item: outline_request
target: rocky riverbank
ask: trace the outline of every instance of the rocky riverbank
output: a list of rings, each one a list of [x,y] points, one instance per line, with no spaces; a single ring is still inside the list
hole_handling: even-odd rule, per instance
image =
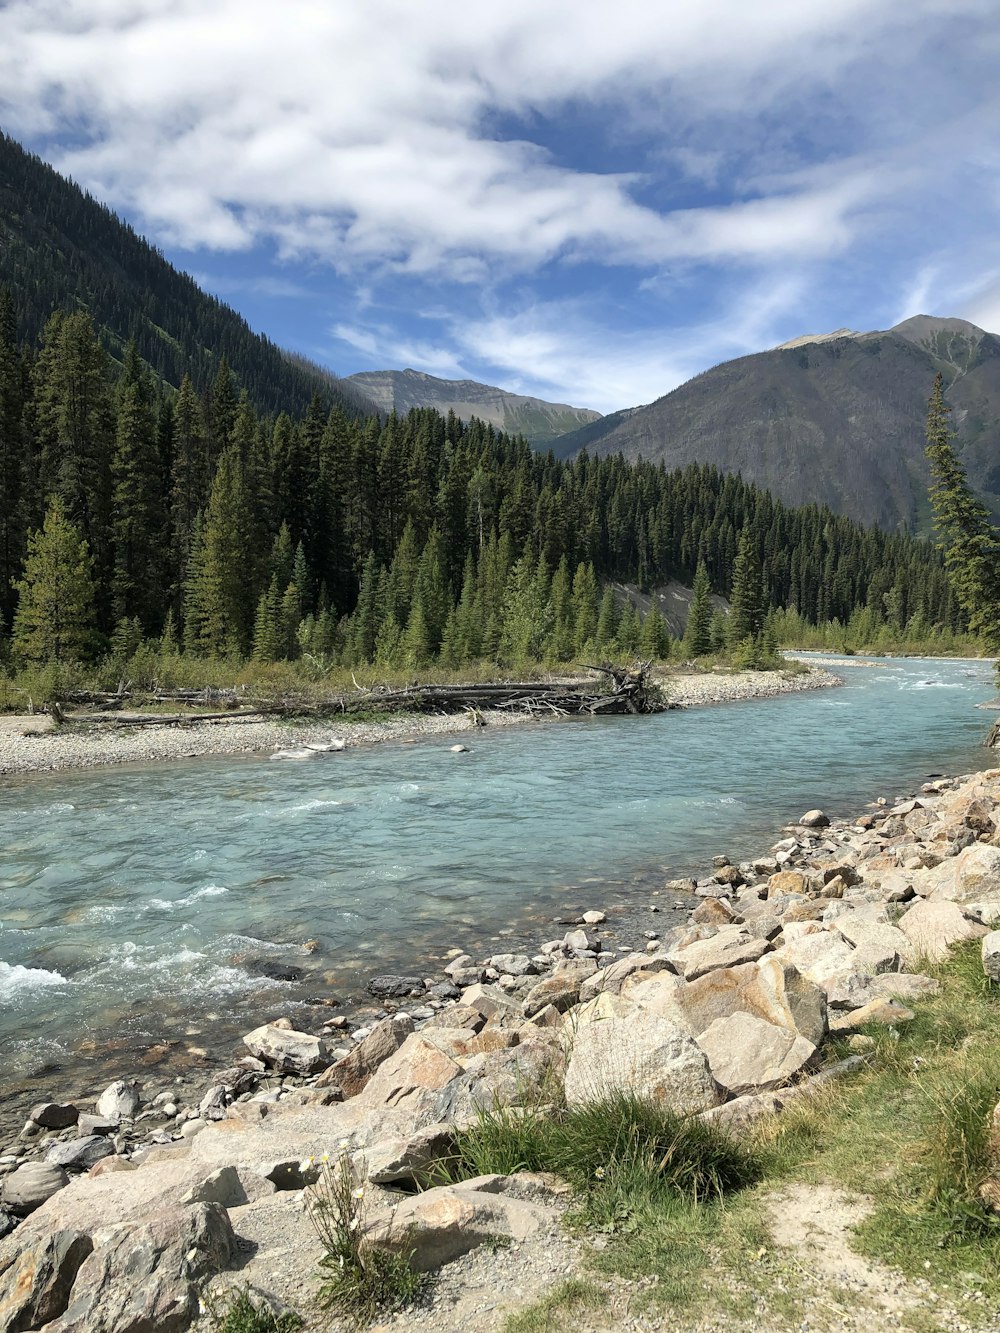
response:
[[[376,721],[346,723],[242,720],[199,722],[195,716],[185,724],[124,728],[71,722],[59,728],[45,715],[0,717],[0,776],[117,764],[130,764],[227,755],[248,755],[329,742],[334,731],[347,747],[465,732],[482,722],[493,728],[544,720],[500,710],[486,710],[475,721],[469,713],[439,716],[408,716]],[[665,680],[671,702],[682,707],[750,699],[836,685],[839,679],[822,669],[806,672],[670,673]]]
[[[367,1226],[383,1246],[405,1244],[417,1266],[449,1275],[412,1321],[427,1329],[476,1328],[497,1328],[504,1296],[494,1285],[484,1302],[482,1255],[502,1241],[514,1256],[496,1264],[513,1302],[534,1298],[582,1259],[589,1242],[565,1238],[558,1225],[567,1201],[558,1180],[519,1173],[444,1185],[433,1183],[460,1127],[474,1122],[479,1108],[545,1101],[575,1106],[622,1089],[739,1131],[863,1063],[874,1044],[870,1024],[900,1029],[938,983],[921,969],[962,941],[979,940],[986,978],[1000,977],[1000,770],[928,783],[913,797],[834,825],[819,811],[807,812],[768,853],[735,866],[722,854],[700,879],[670,882],[664,888],[697,903],[681,923],[652,911],[641,937],[610,943],[604,912],[595,907],[531,953],[453,956],[438,976],[373,976],[368,989],[381,1008],[360,1027],[336,1013],[315,1032],[298,1032],[280,1015],[244,1037],[246,1054],[192,1097],[171,1086],[120,1081],[90,1107],[41,1101],[16,1139],[0,1150],[0,1229],[0,1322],[12,1328],[64,1333],[182,1330],[196,1323],[202,1283],[246,1282],[303,1311],[310,1327],[324,1327],[309,1302],[321,1250],[305,1209],[324,1158],[348,1162],[366,1196]],[[825,1053],[831,1034],[847,1042],[853,1055],[833,1063]]]

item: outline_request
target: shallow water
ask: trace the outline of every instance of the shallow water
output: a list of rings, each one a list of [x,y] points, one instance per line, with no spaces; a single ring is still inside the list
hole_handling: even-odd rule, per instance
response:
[[[876,666],[846,668],[844,687],[645,718],[611,718],[466,735],[470,754],[450,753],[451,738],[350,750],[301,764],[231,758],[12,779],[0,791],[0,1047],[7,1090],[29,1077],[73,1079],[86,1065],[127,1070],[150,1044],[175,1041],[149,1059],[185,1054],[191,1041],[217,1050],[276,1010],[353,995],[372,972],[402,969],[426,974],[428,957],[453,944],[482,942],[504,927],[536,942],[557,932],[549,919],[570,909],[647,901],[651,887],[724,851],[735,860],[771,844],[781,825],[811,806],[846,815],[876,796],[910,789],[933,772],[961,772],[988,766],[992,756],[980,745],[992,716],[973,706],[994,694],[991,664],[887,660]],[[273,966],[303,968],[303,980],[276,982],[264,974]]]

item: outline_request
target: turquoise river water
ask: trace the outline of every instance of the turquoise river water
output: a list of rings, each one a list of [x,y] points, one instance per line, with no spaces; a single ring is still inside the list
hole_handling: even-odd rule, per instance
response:
[[[539,942],[559,933],[551,918],[586,907],[644,906],[665,877],[699,869],[716,852],[738,859],[771,845],[783,824],[811,806],[846,815],[877,796],[911,789],[933,772],[965,772],[992,762],[981,742],[993,715],[974,707],[994,694],[992,665],[978,662],[883,660],[875,665],[846,667],[843,687],[655,716],[529,726],[466,736],[470,754],[451,754],[452,738],[352,749],[304,765],[231,758],[6,779],[0,790],[0,1044],[3,1055],[0,1098],[92,1073],[127,1072],[145,1052],[228,1052],[239,1034],[276,1011],[357,997],[371,973],[396,970],[428,974],[430,959],[452,944],[483,944],[504,928],[507,942]],[[295,981],[268,978],[275,967],[303,969]]]

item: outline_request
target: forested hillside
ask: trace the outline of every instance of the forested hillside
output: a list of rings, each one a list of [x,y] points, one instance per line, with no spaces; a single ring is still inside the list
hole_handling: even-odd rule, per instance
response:
[[[131,651],[151,637],[198,656],[414,665],[432,662],[566,660],[601,644],[663,655],[670,649],[662,619],[619,608],[601,584],[612,578],[646,588],[676,577],[729,596],[742,636],[760,636],[768,608],[793,607],[810,624],[865,612],[875,623],[959,626],[940,559],[930,545],[860,527],[819,507],[788,509],[759,488],[704,465],[675,470],[614,457],[560,462],[476,420],[466,424],[428,409],[360,421],[314,401],[304,413],[261,416],[224,362],[208,392],[199,395],[186,377],[174,395],[130,347],[117,377],[87,313],[53,314],[37,349],[18,339],[9,297],[0,308],[0,599],[15,664]]]
[[[52,310],[88,311],[107,349],[120,360],[130,339],[155,373],[176,389],[186,373],[199,391],[212,382],[224,357],[255,406],[262,411],[305,411],[316,391],[348,412],[370,413],[373,406],[357,386],[345,384],[327,371],[290,358],[266,338],[254,333],[238,312],[203,292],[191,278],[173,268],[156,249],[112,213],[10,138],[0,133],[0,285],[12,292],[18,328],[31,341],[39,336]]]

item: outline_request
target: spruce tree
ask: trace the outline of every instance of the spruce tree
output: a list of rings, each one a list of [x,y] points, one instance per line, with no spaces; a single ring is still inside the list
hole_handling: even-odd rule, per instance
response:
[[[934,512],[935,527],[940,536],[939,544],[944,550],[947,570],[958,600],[968,614],[970,631],[981,635],[990,651],[1000,652],[1000,532],[990,521],[988,512],[968,486],[965,471],[952,446],[947,418],[950,408],[944,403],[942,374],[937,373],[930,402],[927,423],[927,454],[931,467],[930,496]]]
[[[683,651],[689,656],[695,658],[705,655],[711,651],[712,645],[711,629],[713,612],[708,571],[704,559],[700,559],[698,564],[693,585],[693,595],[683,640]]]
[[[766,612],[760,566],[749,532],[745,532],[741,537],[734,566],[727,637],[730,646],[735,649],[747,639],[756,640],[762,630]]]
[[[20,598],[13,625],[13,651],[16,659],[29,664],[75,662],[88,656],[93,630],[95,588],[92,573],[92,561],[87,544],[79,530],[68,518],[62,501],[57,498],[50,505],[43,528],[29,536],[24,576],[17,584]]]

